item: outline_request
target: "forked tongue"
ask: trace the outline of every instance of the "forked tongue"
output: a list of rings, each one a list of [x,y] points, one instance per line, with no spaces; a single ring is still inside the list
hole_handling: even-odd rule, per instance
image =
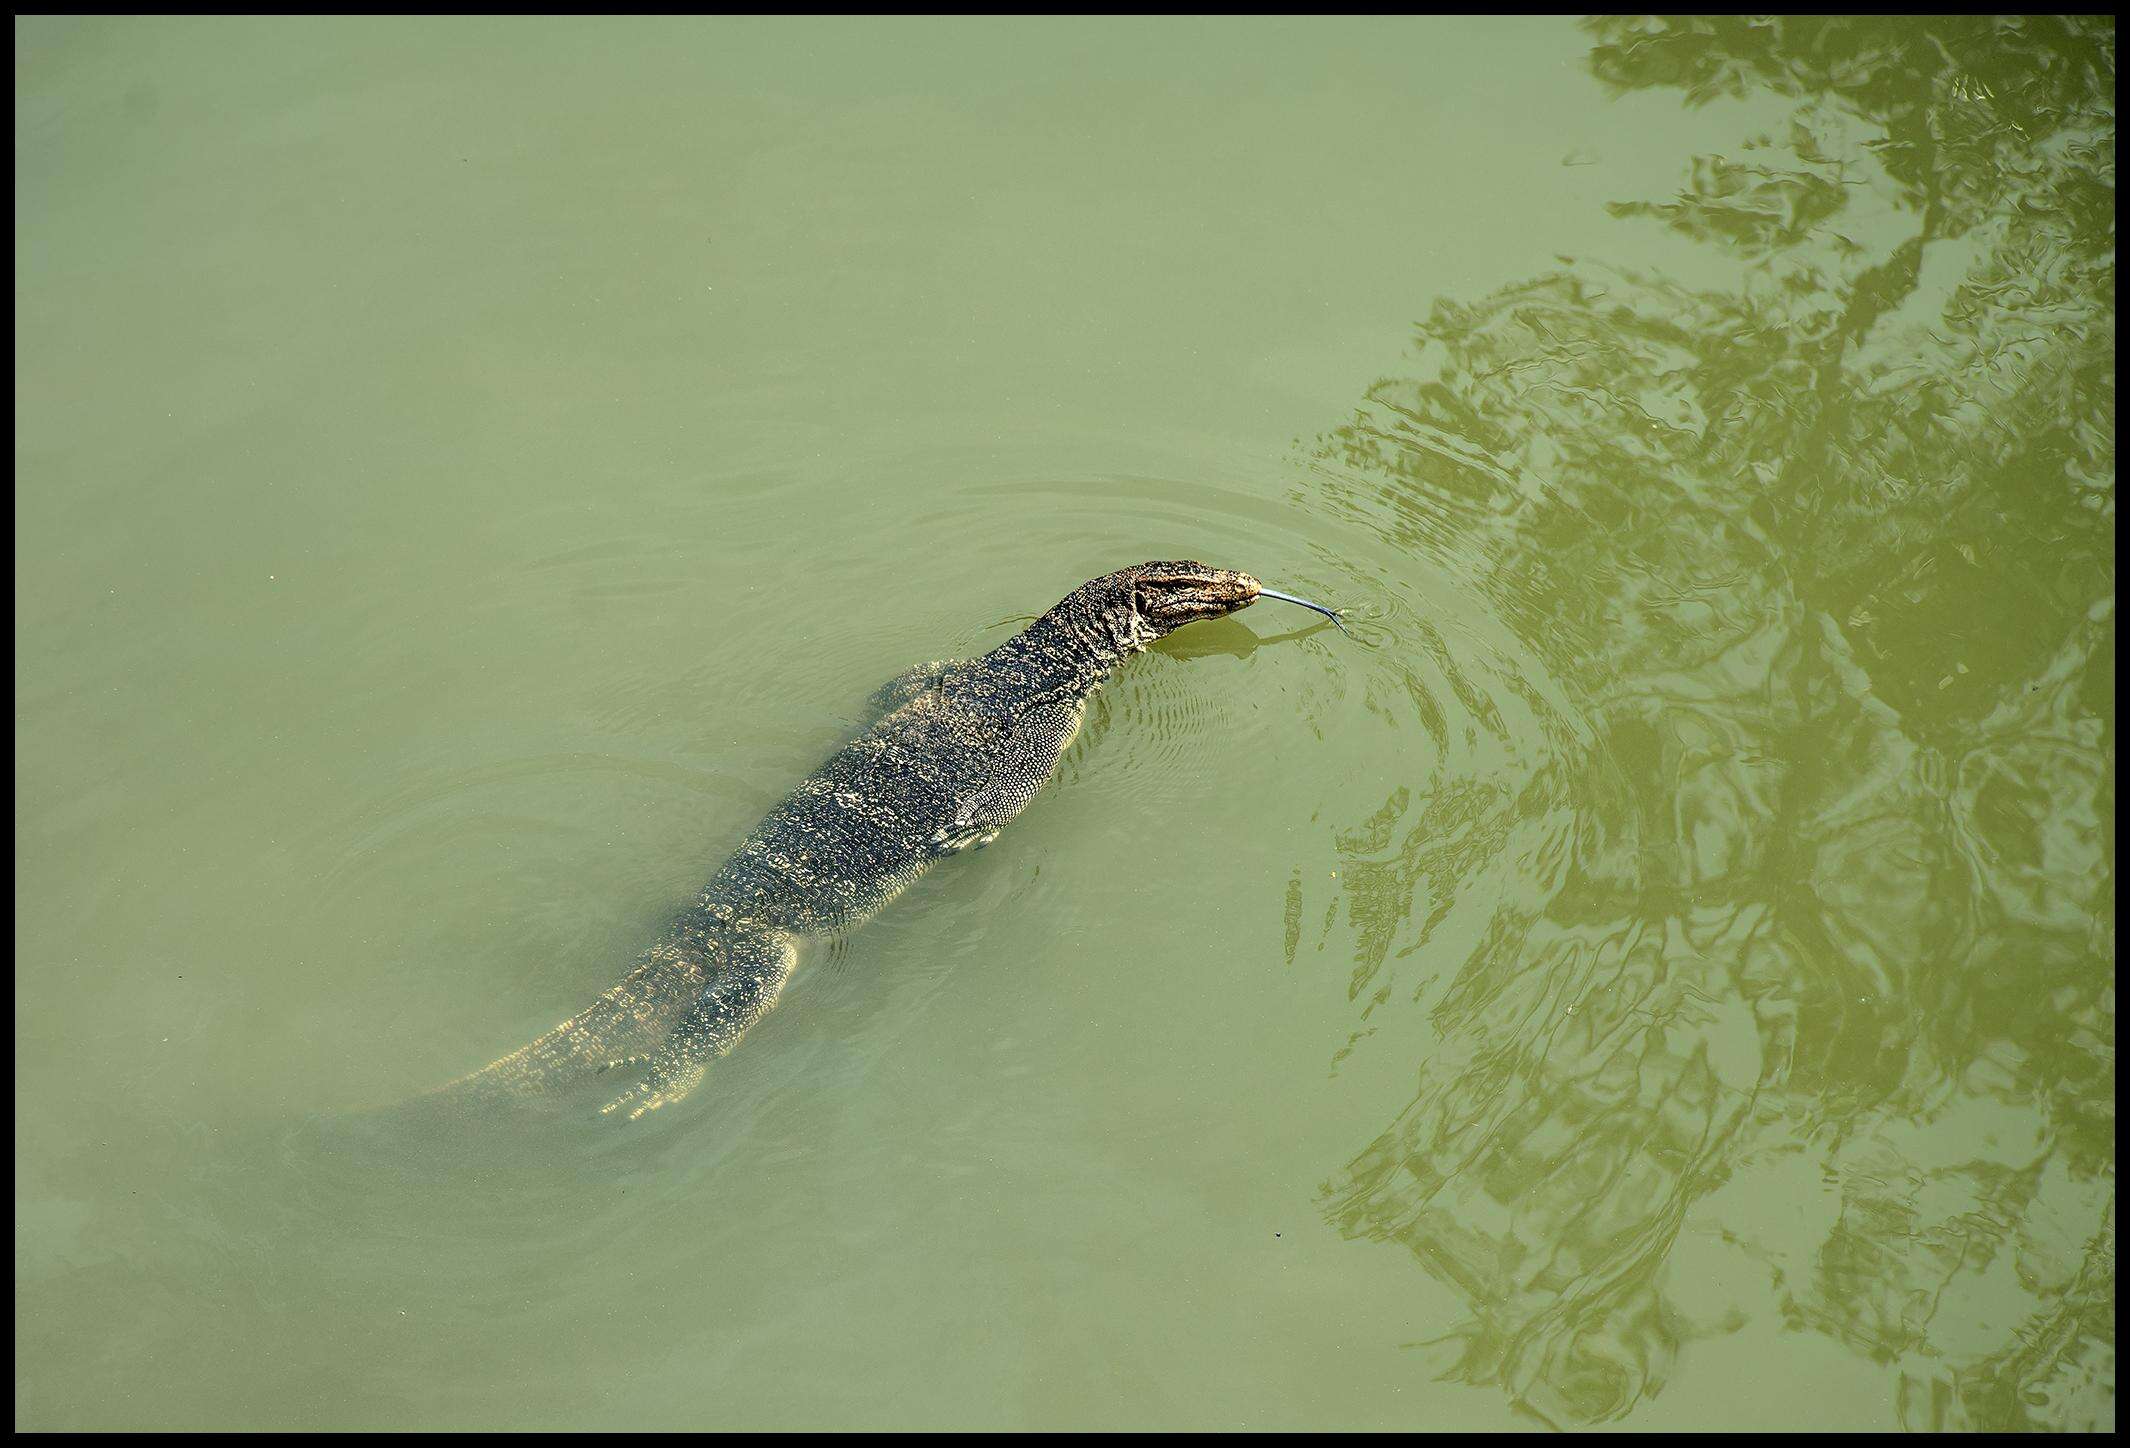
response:
[[[1309,600],[1260,586],[1259,597],[1279,600],[1299,605],[1319,613],[1331,620],[1343,635],[1351,637],[1344,628],[1339,612]]]

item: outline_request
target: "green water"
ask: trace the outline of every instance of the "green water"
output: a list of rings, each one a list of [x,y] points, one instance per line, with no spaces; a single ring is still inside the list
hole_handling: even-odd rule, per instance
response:
[[[2114,28],[2105,21],[2101,22],[21,21],[15,24],[16,1423],[18,1427],[2088,1428],[2115,1424]],[[1186,630],[1120,673],[1052,789],[990,849],[954,860],[823,959],[687,1102],[641,1121],[366,1116],[508,1051],[610,985],[758,816],[838,742],[875,684],[918,660],[982,651],[1093,573],[1167,556],[1198,557],[1352,609],[1352,641],[1278,604]]]

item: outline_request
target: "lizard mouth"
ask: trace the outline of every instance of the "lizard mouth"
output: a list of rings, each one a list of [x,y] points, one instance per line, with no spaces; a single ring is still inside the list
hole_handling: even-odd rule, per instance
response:
[[[1193,621],[1220,617],[1248,606],[1262,592],[1262,585],[1249,574],[1194,565],[1176,568],[1173,572],[1154,572],[1140,579],[1141,610],[1164,629],[1171,629]]]
[[[1194,565],[1171,565],[1162,570],[1150,570],[1140,579],[1140,609],[1165,632],[1195,621],[1225,616],[1264,598],[1291,603],[1323,615],[1343,634],[1347,633],[1339,611],[1299,596],[1269,588],[1249,574]]]

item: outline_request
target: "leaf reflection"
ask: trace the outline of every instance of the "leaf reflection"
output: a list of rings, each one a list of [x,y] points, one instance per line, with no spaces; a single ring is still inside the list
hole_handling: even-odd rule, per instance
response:
[[[1349,1236],[1399,1243],[1471,1304],[1448,1371],[1562,1425],[1618,1419],[1679,1371],[1682,1343],[1759,1320],[1826,1335],[1885,1368],[1900,1418],[1912,1427],[2071,1428],[2113,1424],[2114,39],[2109,20],[1907,19],[1595,20],[1591,70],[1618,90],[1675,88],[1689,106],[1759,90],[1795,103],[1787,128],[1693,160],[1678,196],[1614,204],[1615,216],[1664,225],[1736,258],[1735,286],[1704,290],[1581,262],[1471,304],[1441,301],[1420,329],[1411,374],[1384,382],[1315,451],[1312,502],[1366,517],[1409,552],[1473,576],[1585,713],[1522,778],[1400,784],[1338,839],[1364,1017],[1390,998],[1369,988],[1389,959],[1414,953],[1488,865],[1512,859],[1531,894],[1500,904],[1463,961],[1426,958],[1441,978],[1411,1103],[1325,1187],[1323,1210]],[[1289,957],[1313,908],[1297,883],[1286,906]],[[1347,1051],[1419,1039],[1375,1019]]]

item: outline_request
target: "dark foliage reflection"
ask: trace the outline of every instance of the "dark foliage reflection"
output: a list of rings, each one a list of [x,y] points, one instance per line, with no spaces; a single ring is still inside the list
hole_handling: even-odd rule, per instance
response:
[[[1367,517],[1412,557],[1473,578],[1581,710],[1519,778],[1399,786],[1343,836],[1340,880],[1371,1026],[1348,1049],[1385,1051],[1427,1035],[1410,1104],[1325,1188],[1324,1211],[1348,1235],[1398,1243],[1470,1301],[1448,1368],[1561,1425],[1617,1419],[1683,1369],[1682,1344],[1757,1322],[1828,1335],[1883,1369],[1911,1427],[2082,1428],[2113,1423],[2114,49],[2112,21],[1908,19],[1594,21],[1590,69],[1618,90],[1676,89],[1688,106],[1757,93],[1790,101],[1788,124],[1691,161],[1680,193],[1611,207],[1629,225],[1663,224],[1736,262],[1734,285],[1699,289],[1583,261],[1473,303],[1441,302],[1418,332],[1415,361],[1316,448],[1309,501]],[[1502,900],[1468,956],[1420,955],[1401,997],[1425,1001],[1427,1033],[1383,1026],[1385,963],[1414,955],[1458,891],[1506,860],[1533,893]],[[1326,906],[1296,886],[1288,901],[1288,953]],[[1427,648],[1410,627],[1389,647]]]

